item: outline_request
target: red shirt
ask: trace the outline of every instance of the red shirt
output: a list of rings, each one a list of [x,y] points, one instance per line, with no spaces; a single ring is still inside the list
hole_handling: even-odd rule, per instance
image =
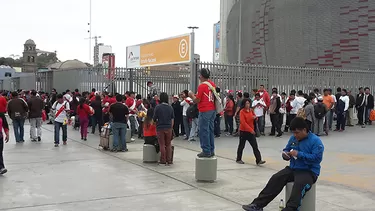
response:
[[[157,135],[156,129],[156,125],[154,124],[150,124],[148,128],[147,128],[146,124],[144,124],[143,131],[144,138],[145,137],[152,137]]]
[[[138,108],[143,102],[143,100],[137,100],[136,105],[137,110]]]
[[[251,110],[247,111],[246,109],[242,109],[240,112],[240,131],[249,132],[253,134],[255,134],[254,125],[254,118],[255,114],[253,110]]]
[[[265,103],[268,108],[270,105],[270,97],[267,91],[263,91],[263,92],[258,91],[257,93],[259,93],[261,98]]]
[[[83,108],[81,110],[81,106],[79,104],[77,108],[77,113],[80,119],[81,118],[86,118],[90,115],[92,114],[92,113],[89,106],[87,104],[83,104]]]
[[[198,104],[198,108],[199,112],[205,112],[209,111],[216,110],[214,100],[215,97],[208,85],[201,83],[198,87],[198,91],[196,95],[196,98],[200,99],[200,101]],[[214,87],[212,88],[216,88],[216,86],[212,81],[208,80],[208,82]]]
[[[134,114],[136,113],[132,111],[136,109],[136,104],[135,99],[131,98],[132,97],[128,97],[125,102],[126,106],[129,108],[129,112],[130,114]]]
[[[7,111],[7,101],[5,97],[4,96],[0,96],[0,113],[6,113]]]

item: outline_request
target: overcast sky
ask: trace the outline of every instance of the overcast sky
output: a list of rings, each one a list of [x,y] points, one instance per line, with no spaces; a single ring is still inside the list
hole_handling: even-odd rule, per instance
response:
[[[212,61],[213,37],[213,24],[220,20],[220,0],[215,0],[92,0],[92,36],[98,35],[102,36],[101,42],[112,46],[115,54],[117,66],[126,66],[126,46],[137,44],[188,33],[187,26],[193,25],[201,27],[196,33],[196,53],[200,54],[203,61]],[[12,54],[22,55],[24,41],[28,39],[34,39],[38,49],[49,51],[57,51],[59,60],[78,59],[85,62],[89,62],[89,41],[84,39],[89,36],[87,32],[89,19],[89,0],[0,0],[0,57],[6,57]]]

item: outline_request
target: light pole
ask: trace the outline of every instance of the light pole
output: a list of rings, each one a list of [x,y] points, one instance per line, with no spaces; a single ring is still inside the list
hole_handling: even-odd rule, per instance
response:
[[[199,27],[195,26],[190,26],[186,28],[193,30],[192,31],[194,34],[195,30],[195,29],[199,29]]]
[[[190,87],[192,91],[196,91],[196,89],[198,85],[197,67],[200,64],[196,63],[194,56],[195,57],[194,51],[195,51],[194,47],[195,43],[195,29],[199,29],[199,27],[195,26],[190,26],[186,28],[193,30],[192,31],[191,33],[190,48]]]
[[[89,36],[89,61],[91,64],[91,48],[92,32],[92,0],[89,0],[89,24],[88,22],[89,30],[88,29]]]

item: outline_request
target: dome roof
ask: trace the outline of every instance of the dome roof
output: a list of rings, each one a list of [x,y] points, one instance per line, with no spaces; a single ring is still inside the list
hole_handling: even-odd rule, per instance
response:
[[[32,39],[28,39],[25,43],[25,45],[36,45],[34,41]]]
[[[48,66],[49,69],[62,70],[74,69],[87,68],[87,65],[84,63],[78,60],[67,60],[67,61],[55,63]]]

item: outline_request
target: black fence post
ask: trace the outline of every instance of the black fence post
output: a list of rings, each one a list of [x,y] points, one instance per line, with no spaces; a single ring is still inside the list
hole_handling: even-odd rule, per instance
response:
[[[133,72],[134,74],[133,70],[134,71],[131,67],[129,70],[128,68],[129,74],[129,89],[130,91],[134,91],[134,77]]]

